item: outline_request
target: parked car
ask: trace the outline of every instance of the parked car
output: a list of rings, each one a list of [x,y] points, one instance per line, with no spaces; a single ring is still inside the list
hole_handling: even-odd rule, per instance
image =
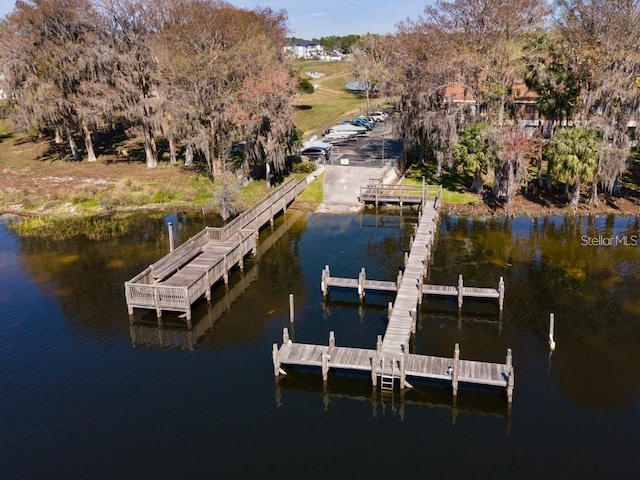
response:
[[[369,115],[374,121],[378,122],[386,120],[388,116],[387,112],[377,111]]]
[[[303,156],[314,159],[322,160],[326,160],[330,157],[330,153],[331,147],[317,146],[311,146],[300,151],[300,155]]]
[[[358,126],[362,126],[370,130],[373,128],[373,123],[368,121],[361,117],[358,117],[351,121],[351,123]]]

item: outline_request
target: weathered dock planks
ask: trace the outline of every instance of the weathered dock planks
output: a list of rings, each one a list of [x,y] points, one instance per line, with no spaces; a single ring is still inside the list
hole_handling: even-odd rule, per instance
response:
[[[203,296],[210,301],[211,287],[221,279],[228,285],[229,270],[237,266],[242,270],[244,258],[251,253],[256,254],[259,229],[268,222],[272,223],[276,215],[286,210],[287,206],[306,188],[308,179],[297,180],[291,179],[222,228],[207,227],[159,260],[125,283],[125,294],[129,315],[133,315],[135,308],[155,309],[159,324],[161,324],[163,311],[171,311],[184,312],[188,327],[192,328],[191,317],[191,310],[193,303]]]
[[[380,381],[381,390],[392,390],[397,379],[401,390],[412,385],[406,379],[412,377],[450,381],[456,398],[459,383],[467,383],[502,387],[506,389],[508,403],[511,405],[514,385],[514,372],[509,349],[504,364],[491,363],[460,359],[460,345],[455,345],[453,357],[448,358],[414,354],[409,353],[410,338],[416,332],[417,308],[424,294],[455,295],[461,307],[463,297],[498,298],[502,311],[504,292],[504,284],[501,278],[497,289],[465,287],[461,275],[457,286],[424,285],[424,281],[438,218],[439,196],[430,201],[427,194],[428,189],[424,184],[422,189],[420,218],[411,241],[410,251],[405,256],[405,270],[399,273],[397,282],[387,282],[367,279],[364,267],[356,279],[331,277],[328,265],[323,271],[321,278],[321,288],[324,295],[328,293],[329,287],[356,288],[362,300],[367,289],[396,291],[395,303],[389,305],[389,320],[383,337],[379,336],[374,350],[335,346],[335,332],[330,333],[328,346],[293,343],[285,327],[282,345],[273,344],[272,355],[275,376],[286,374],[282,365],[299,365],[321,367],[323,382],[327,381],[329,369],[346,369],[370,372],[374,387]],[[366,202],[366,195],[375,195],[376,205],[385,191],[381,185],[370,185],[361,191],[361,200]],[[402,197],[406,192],[398,188],[395,203],[407,203]]]
[[[389,291],[394,292],[398,292],[398,285],[402,284],[403,273],[400,271],[396,282],[373,280],[366,278],[365,268],[362,269],[357,279],[352,278],[334,277],[330,276],[330,270],[327,264],[321,273],[321,289],[325,298],[329,292],[329,287],[335,287],[357,289],[361,301],[365,296],[366,290]],[[460,275],[458,286],[453,286],[429,284],[423,284],[419,286],[419,294],[423,296],[426,295],[453,296],[458,298],[458,305],[461,309],[464,297],[479,298],[494,298],[498,300],[499,309],[503,310],[504,291],[505,291],[503,279],[504,278],[500,277],[498,288],[487,288],[463,286],[463,282],[462,275]],[[419,304],[422,298],[418,298]]]

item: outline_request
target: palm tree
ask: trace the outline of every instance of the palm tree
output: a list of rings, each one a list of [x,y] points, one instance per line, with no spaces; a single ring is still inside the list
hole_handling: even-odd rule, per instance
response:
[[[454,154],[458,167],[459,172],[463,174],[473,174],[474,178],[469,191],[476,192],[480,192],[483,185],[482,176],[483,172],[487,172],[496,164],[496,158],[492,151],[490,146],[485,124],[481,123],[474,123],[465,127],[460,134],[459,139],[454,148]]]
[[[571,187],[570,205],[574,207],[578,205],[581,182],[595,182],[597,173],[600,141],[594,131],[583,128],[562,128],[551,140],[545,149],[544,155],[552,164],[552,173],[559,181],[564,182],[567,189]]]

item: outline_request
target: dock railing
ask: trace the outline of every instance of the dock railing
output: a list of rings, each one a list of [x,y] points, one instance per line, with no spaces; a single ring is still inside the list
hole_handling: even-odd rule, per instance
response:
[[[133,308],[155,309],[160,319],[162,310],[185,312],[190,324],[191,305],[203,294],[207,295],[212,285],[221,278],[227,283],[229,270],[235,265],[242,267],[243,260],[246,255],[257,250],[257,232],[267,222],[272,221],[279,212],[286,210],[287,205],[295,199],[297,195],[306,188],[307,180],[292,178],[223,227],[206,227],[185,242],[125,283],[125,295],[129,313],[133,315]],[[173,286],[160,283],[173,270],[178,270],[192,258],[199,254],[199,250],[212,240],[226,242],[234,240],[237,244],[217,262],[205,269],[201,275],[190,282],[188,286]],[[154,275],[154,266],[162,266],[162,273]]]

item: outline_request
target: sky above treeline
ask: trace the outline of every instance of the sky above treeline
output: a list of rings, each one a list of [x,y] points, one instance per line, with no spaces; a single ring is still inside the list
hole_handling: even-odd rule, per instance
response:
[[[290,35],[308,40],[335,35],[340,36],[355,34],[373,33],[377,34],[394,33],[396,24],[409,18],[415,20],[422,14],[426,5],[433,2],[429,0],[247,0],[228,0],[228,3],[241,8],[269,7],[275,10],[286,10],[291,31]],[[16,0],[0,0],[0,16],[4,17],[14,9]]]

